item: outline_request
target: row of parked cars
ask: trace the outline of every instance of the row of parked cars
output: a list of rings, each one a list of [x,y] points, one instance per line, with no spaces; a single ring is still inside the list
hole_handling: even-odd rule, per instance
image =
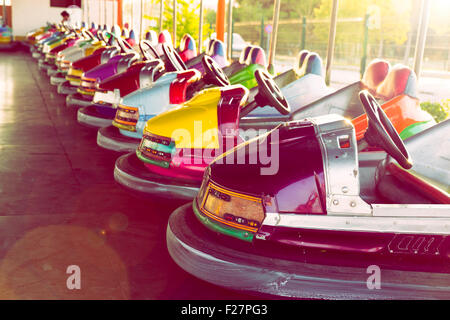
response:
[[[378,58],[369,64],[361,80],[338,90],[327,87],[324,81],[321,58],[317,53],[301,50],[291,70],[273,76],[267,70],[265,53],[259,46],[249,45],[243,49],[238,60],[228,62],[222,41],[214,39],[208,43],[204,52],[197,52],[194,38],[184,35],[176,49],[167,30],[158,35],[150,30],[142,41],[134,40],[132,31],[96,26],[68,29],[62,26],[49,25],[29,33],[27,40],[41,70],[47,73],[60,94],[66,95],[66,107],[78,109],[77,121],[82,125],[98,129],[97,142],[100,147],[118,152],[114,173],[115,181],[137,196],[164,199],[177,199],[186,203],[171,214],[167,227],[167,248],[174,261],[183,269],[199,278],[217,285],[238,290],[290,297],[319,298],[450,298],[450,158],[449,149],[441,147],[450,140],[450,124],[448,120],[436,124],[432,117],[420,108],[416,76],[410,68]],[[374,267],[381,272],[381,286],[370,286],[368,280]]]

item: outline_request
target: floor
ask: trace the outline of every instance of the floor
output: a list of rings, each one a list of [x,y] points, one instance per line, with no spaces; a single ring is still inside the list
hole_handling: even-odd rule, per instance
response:
[[[96,131],[80,126],[76,120],[76,110],[67,109],[64,97],[56,94],[56,88],[50,85],[48,76],[38,70],[36,61],[25,50],[13,52],[0,52],[0,299],[249,299],[253,297],[219,288],[192,277],[177,266],[170,258],[165,243],[166,226],[169,215],[180,204],[174,203],[149,202],[132,196],[118,186],[113,179],[114,162],[118,155],[99,148],[96,143]],[[68,289],[67,283],[73,280],[72,272],[68,266],[79,266],[81,289]]]

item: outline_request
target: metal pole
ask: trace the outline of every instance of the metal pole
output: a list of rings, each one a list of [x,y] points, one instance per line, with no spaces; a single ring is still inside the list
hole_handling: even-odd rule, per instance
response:
[[[202,46],[203,24],[203,0],[200,0],[200,8],[199,25],[199,33],[198,40],[199,38],[198,47],[198,54],[200,54],[202,50]]]
[[[87,15],[86,19],[88,28],[89,30],[91,26],[90,14],[89,9],[89,0],[86,0],[85,9],[86,7],[86,17]]]
[[[116,25],[116,0],[113,0],[112,5],[112,17],[113,25]]]
[[[367,55],[368,39],[368,23],[370,15],[368,14],[365,15],[364,24],[364,29],[363,48],[363,54],[361,60],[360,70],[360,74],[361,78],[362,78],[366,68]]]
[[[131,0],[131,17],[130,21],[131,20],[130,24],[132,24],[129,26],[129,30],[130,32],[133,28],[134,30],[134,0]]]
[[[232,7],[233,1],[231,0],[229,0],[228,10],[228,21],[227,40],[227,56],[230,61],[232,58],[232,40],[233,36],[232,23]]]
[[[265,33],[264,29],[265,25],[264,27],[264,17],[263,15],[261,19],[260,36],[260,47],[263,48],[264,48],[264,31]]]
[[[7,26],[7,19],[6,4],[6,0],[3,0],[3,20],[4,26]]]
[[[123,1],[121,0],[117,0],[117,24],[121,27],[119,28],[123,28]]]
[[[98,17],[98,22],[100,26],[101,24],[101,2],[98,2],[98,12],[99,16]]]
[[[177,20],[177,0],[173,0],[173,46],[176,47],[177,40],[177,36],[176,34],[177,28],[176,24]]]
[[[276,45],[278,28],[279,16],[281,0],[275,0],[274,7],[273,22],[273,26],[271,36],[269,53],[268,62],[268,71],[271,73],[275,72],[274,71],[274,64],[273,66],[276,50]]]
[[[107,5],[106,0],[104,0],[104,19],[106,25],[107,23]]]
[[[335,42],[336,28],[337,22],[338,2],[338,0],[333,0],[332,7],[331,19],[330,24],[329,37],[327,53],[326,70],[326,72],[325,81],[328,86],[330,83],[331,73],[331,69],[334,52]]]
[[[139,38],[142,39],[143,39],[143,35],[142,37],[143,31],[143,7],[144,3],[143,5],[143,0],[140,0],[140,27]]]
[[[428,25],[429,21],[430,11],[430,0],[422,0],[420,10],[421,14],[418,29],[418,33],[415,51],[414,58],[414,70],[418,79],[420,76],[421,68],[424,55]]]
[[[217,10],[216,15],[216,38],[219,40],[224,41],[224,35],[225,15],[225,0],[218,0]]]
[[[164,8],[163,3],[164,5],[163,0],[161,0],[160,3],[160,9],[159,26],[159,33],[163,32],[162,31],[163,19],[163,12]]]
[[[306,18],[307,17],[303,16],[302,21],[302,33],[301,46],[301,50],[304,50],[306,46]]]

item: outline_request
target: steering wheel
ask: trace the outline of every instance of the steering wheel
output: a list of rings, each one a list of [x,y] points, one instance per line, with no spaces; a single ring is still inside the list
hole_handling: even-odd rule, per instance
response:
[[[405,169],[410,169],[412,166],[412,162],[403,141],[393,126],[392,123],[376,100],[367,90],[364,90],[359,93],[359,97],[361,101],[368,120],[368,128],[365,133],[364,137],[367,142],[371,145],[377,146],[383,149],[391,156]]]
[[[283,115],[287,115],[291,112],[289,104],[278,86],[273,79],[272,76],[265,71],[258,69],[254,75],[258,84],[258,95],[254,98],[260,100],[257,102],[261,105],[269,105],[273,107]]]
[[[143,57],[145,58],[145,60],[149,61],[160,58],[156,50],[153,46],[150,41],[146,40],[141,40],[139,44],[139,47]]]
[[[162,47],[163,52],[166,57],[168,70],[171,71],[182,71],[187,70],[187,68],[185,64],[179,55],[172,47],[165,43],[164,44],[163,42]]]
[[[116,40],[122,52],[123,53],[127,53],[134,52],[134,50],[128,42],[123,40],[121,37],[116,37]]]
[[[222,69],[217,63],[217,62],[207,55],[205,55],[202,59],[202,64],[204,68],[205,72],[205,79],[209,83],[220,87],[230,85],[230,82],[228,78]]]

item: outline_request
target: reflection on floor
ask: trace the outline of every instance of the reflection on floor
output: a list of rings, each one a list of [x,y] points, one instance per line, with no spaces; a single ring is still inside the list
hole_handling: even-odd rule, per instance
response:
[[[0,299],[248,299],[252,297],[224,290],[201,281],[184,272],[170,259],[165,242],[166,223],[169,215],[177,206],[159,201],[149,202],[131,196],[115,184],[113,176],[114,162],[118,155],[101,149],[96,144],[96,131],[82,127],[76,122],[76,110],[70,110],[65,105],[65,98],[56,93],[56,88],[49,84],[49,78],[38,70],[37,63],[27,52],[0,52]],[[69,290],[66,283],[70,275],[65,272],[70,265],[79,265],[81,272],[81,290]]]

